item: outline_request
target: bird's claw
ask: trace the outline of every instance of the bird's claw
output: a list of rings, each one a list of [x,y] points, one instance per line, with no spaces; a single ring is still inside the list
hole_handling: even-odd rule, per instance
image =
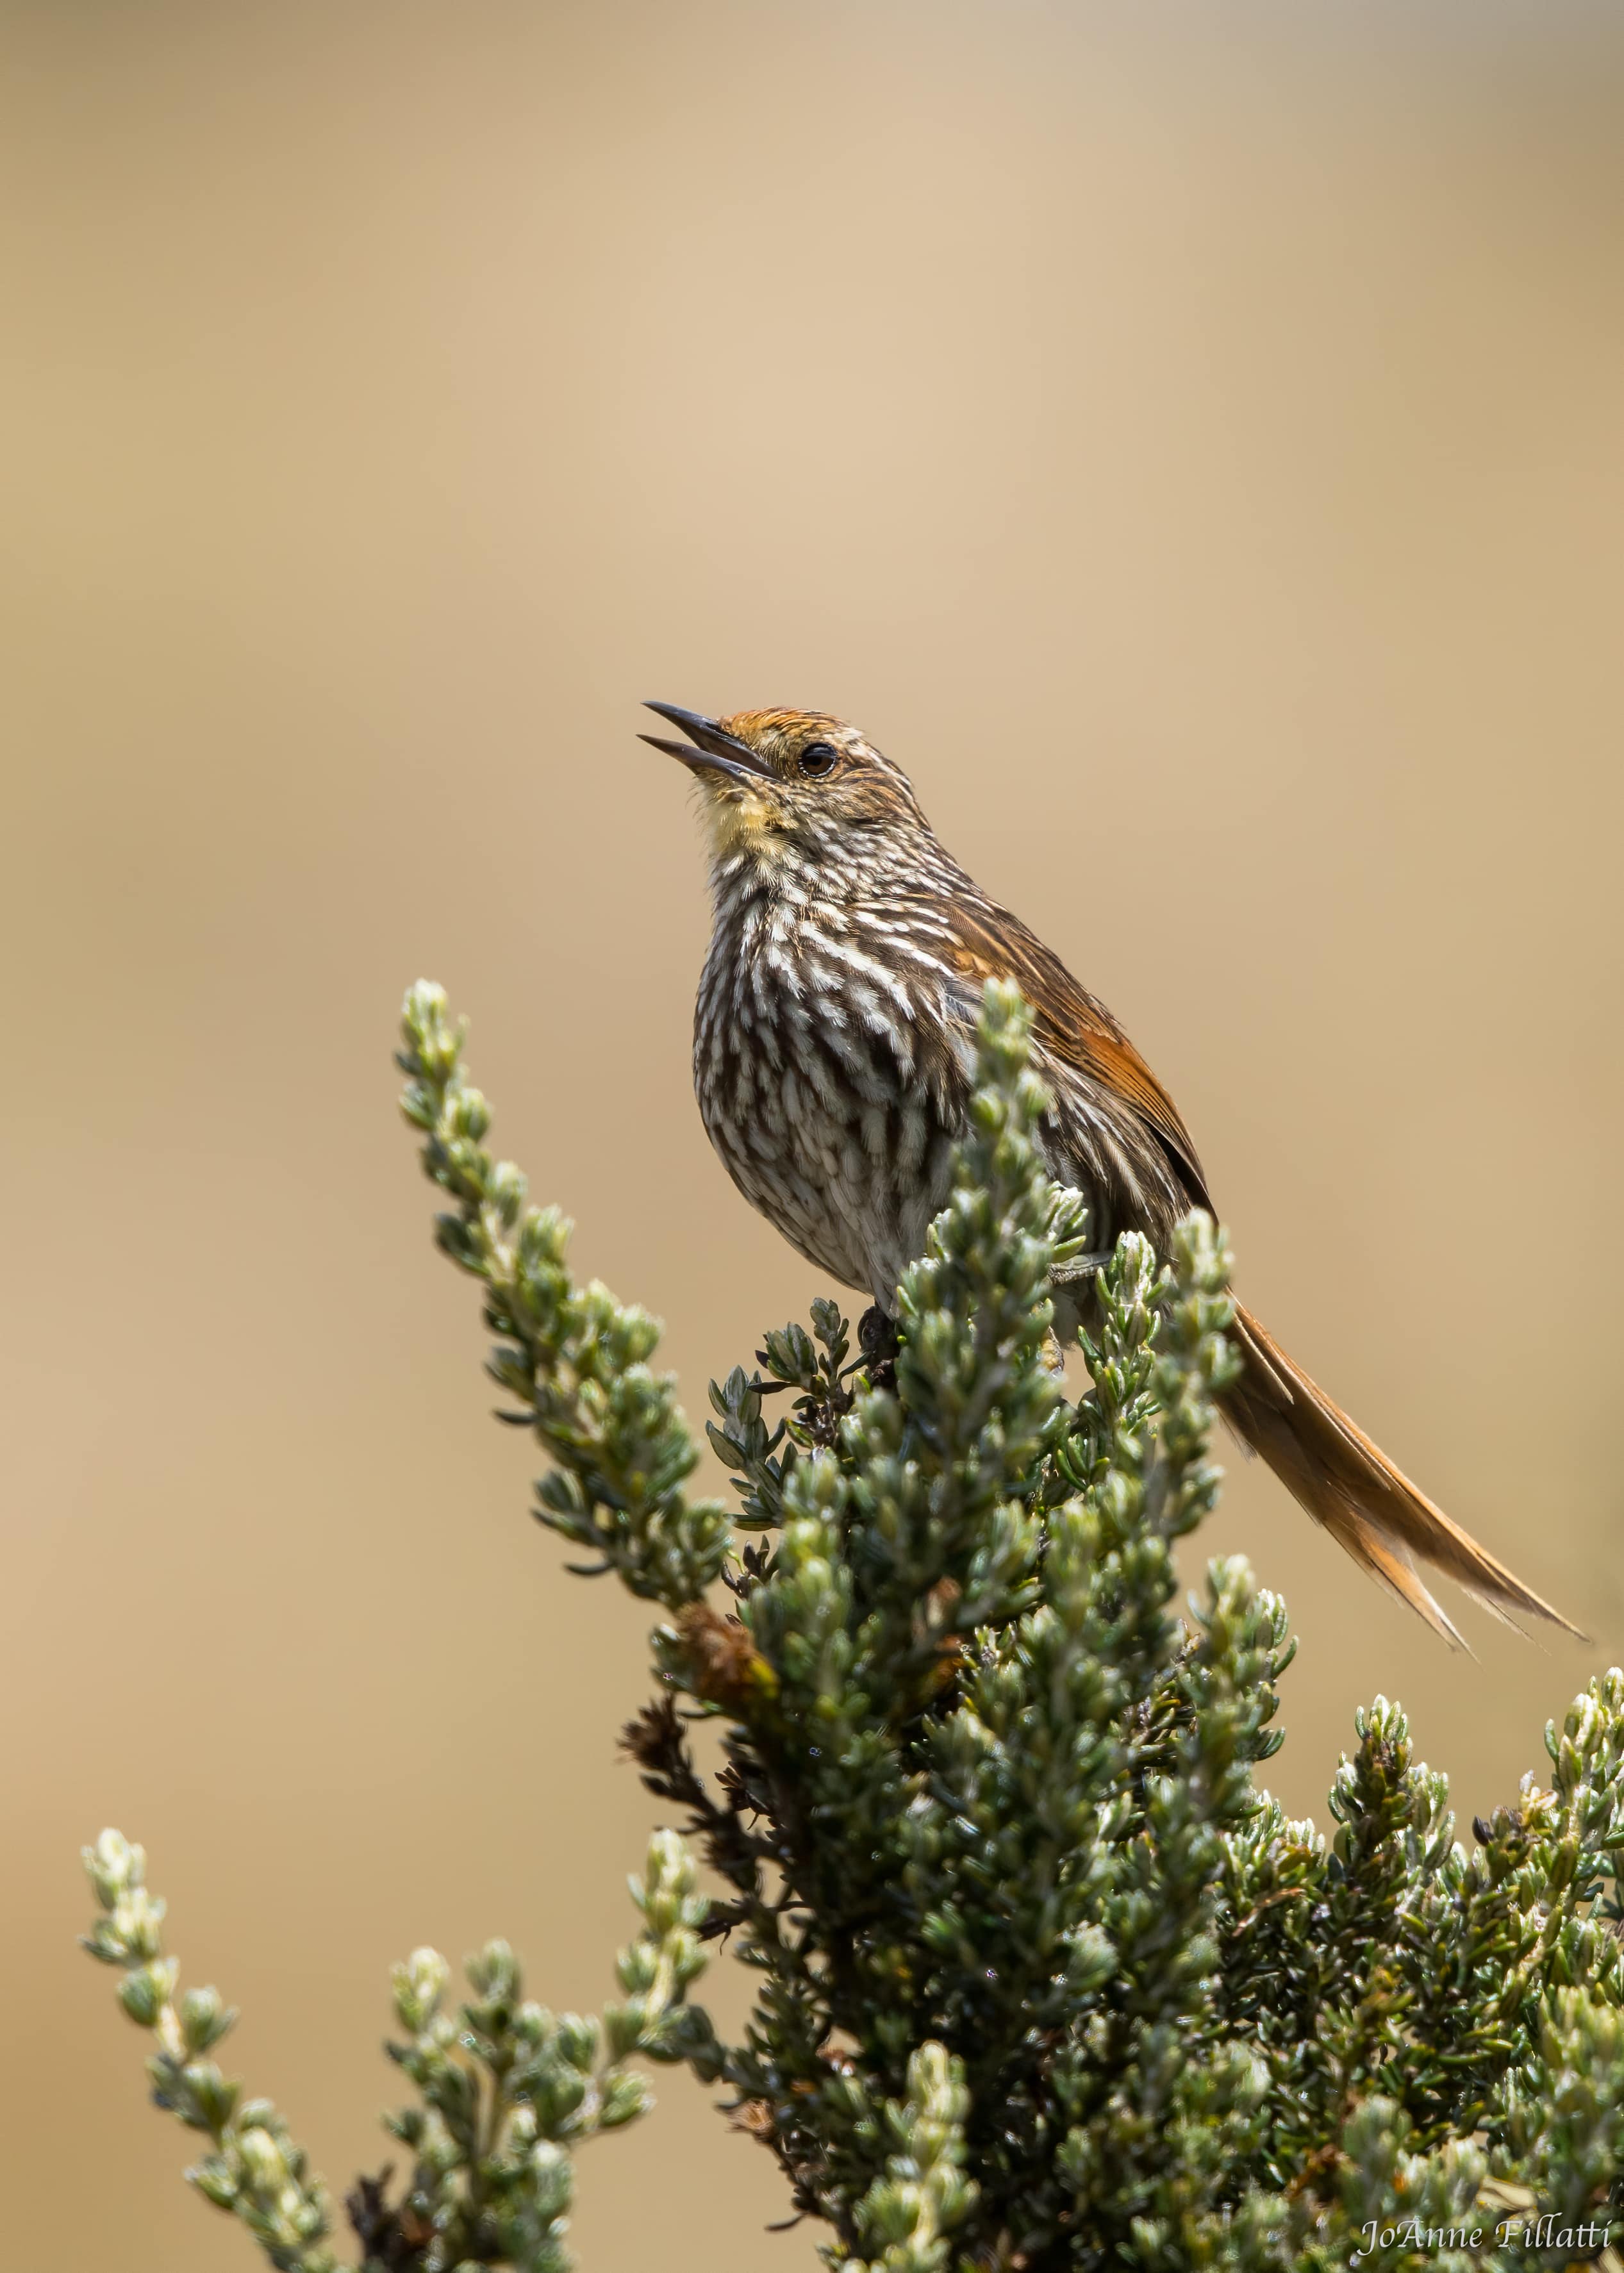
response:
[[[1076,1257],[1055,1267],[1050,1273],[1051,1281],[1058,1285],[1068,1285],[1094,1276],[1114,1258],[1110,1249]]]

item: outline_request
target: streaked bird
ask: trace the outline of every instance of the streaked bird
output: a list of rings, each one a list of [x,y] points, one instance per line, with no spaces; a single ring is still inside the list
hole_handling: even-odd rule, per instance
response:
[[[1013,979],[1034,1010],[1034,1064],[1055,1099],[1040,1139],[1049,1173],[1090,1200],[1098,1248],[1134,1228],[1164,1253],[1174,1224],[1192,1207],[1213,1207],[1194,1145],[1171,1099],[1111,1014],[1021,921],[986,896],[938,842],[902,771],[852,726],[821,713],[770,709],[718,719],[657,701],[649,705],[687,739],[641,738],[688,766],[700,787],[710,844],[713,927],[695,1005],[695,1090],[708,1135],[741,1193],[816,1267],[891,1313],[903,1269],[918,1256],[950,1186],[951,1147],[964,1125],[981,994],[989,977]],[[1415,1567],[1430,1564],[1502,1617],[1527,1613],[1577,1631],[1430,1501],[1237,1302],[1234,1331],[1244,1367],[1222,1404],[1228,1422],[1352,1558],[1454,1643],[1461,1637]]]

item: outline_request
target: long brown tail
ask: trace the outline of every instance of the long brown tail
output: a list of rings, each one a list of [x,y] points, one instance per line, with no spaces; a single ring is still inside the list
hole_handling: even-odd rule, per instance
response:
[[[1244,1441],[1259,1454],[1305,1511],[1327,1529],[1358,1565],[1392,1590],[1451,1644],[1465,1646],[1451,1621],[1417,1573],[1417,1558],[1457,1580],[1475,1599],[1515,1624],[1517,1611],[1544,1618],[1576,1635],[1579,1630],[1534,1593],[1437,1508],[1286,1354],[1252,1315],[1237,1303],[1233,1333],[1245,1365],[1242,1378],[1223,1399],[1224,1413]]]

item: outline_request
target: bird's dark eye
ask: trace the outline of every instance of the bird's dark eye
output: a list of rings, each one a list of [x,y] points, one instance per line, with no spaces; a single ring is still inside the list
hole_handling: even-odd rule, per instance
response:
[[[832,745],[823,741],[815,741],[803,747],[799,754],[797,763],[801,775],[815,776],[827,775],[837,763],[838,753]]]

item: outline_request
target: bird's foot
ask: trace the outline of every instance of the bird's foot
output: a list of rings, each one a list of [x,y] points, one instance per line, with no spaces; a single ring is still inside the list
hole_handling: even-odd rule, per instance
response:
[[[860,1317],[857,1332],[858,1341],[872,1386],[894,1392],[896,1387],[895,1362],[900,1347],[895,1320],[877,1305],[872,1305]]]
[[[1100,1252],[1075,1257],[1055,1268],[1051,1273],[1053,1283],[1064,1286],[1093,1277],[1113,1259],[1113,1250],[1104,1250]]]

